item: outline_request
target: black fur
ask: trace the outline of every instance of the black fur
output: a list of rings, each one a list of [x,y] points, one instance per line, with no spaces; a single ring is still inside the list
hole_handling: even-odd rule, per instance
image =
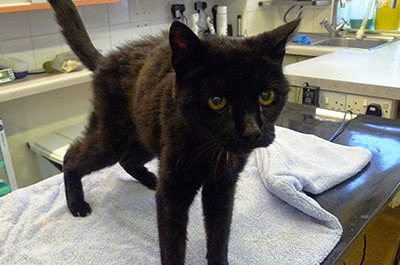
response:
[[[91,213],[91,208],[84,200],[81,178],[91,172],[119,162],[129,174],[151,189],[156,189],[157,213],[162,264],[184,264],[188,210],[197,191],[202,187],[202,198],[207,239],[207,264],[227,264],[228,243],[235,187],[239,174],[245,165],[248,156],[254,148],[268,146],[274,139],[274,123],[283,107],[288,90],[288,84],[283,74],[281,65],[287,39],[299,24],[299,20],[258,36],[243,40],[224,38],[211,38],[200,40],[184,25],[178,22],[172,24],[169,35],[130,43],[105,57],[98,54],[91,43],[75,9],[69,0],[50,0],[66,39],[85,65],[94,72],[94,108],[87,127],[85,137],[74,142],[64,158],[64,176],[68,206],[73,216],[85,216]],[[154,157],[160,158],[160,175],[159,180],[142,165]],[[214,96],[225,97],[227,105],[219,111],[212,110],[208,102]],[[277,94],[274,100],[269,106],[260,105],[259,97],[262,92]]]

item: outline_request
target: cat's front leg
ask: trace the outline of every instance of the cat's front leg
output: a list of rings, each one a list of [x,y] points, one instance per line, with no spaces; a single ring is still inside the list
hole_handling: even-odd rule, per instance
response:
[[[188,210],[201,184],[185,180],[185,178],[190,179],[190,176],[183,176],[180,172],[170,169],[167,170],[161,170],[160,175],[159,183],[157,187],[156,197],[157,207],[157,215],[159,238],[162,265],[183,265],[185,260],[186,242],[186,233],[188,218]]]
[[[202,197],[203,208],[205,225],[207,237],[207,255],[208,265],[228,265],[228,244],[232,217],[233,205],[236,181],[211,180],[203,186]]]

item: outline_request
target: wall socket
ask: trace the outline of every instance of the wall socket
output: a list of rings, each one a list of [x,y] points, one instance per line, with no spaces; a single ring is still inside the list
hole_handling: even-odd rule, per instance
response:
[[[395,106],[395,100],[386,99],[363,96],[355,95],[348,94],[346,100],[346,110],[350,110],[355,114],[365,114],[367,109],[367,106],[373,103],[378,104],[381,106],[382,110],[382,117],[389,118],[394,118]]]
[[[320,90],[319,101],[319,107],[322,108],[330,110],[340,111],[345,112],[346,110],[346,101],[347,95],[343,93],[342,93]]]

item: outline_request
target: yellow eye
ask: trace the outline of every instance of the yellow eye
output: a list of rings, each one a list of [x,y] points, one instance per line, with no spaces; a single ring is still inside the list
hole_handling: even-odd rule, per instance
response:
[[[217,111],[223,109],[226,105],[227,101],[225,97],[217,96],[213,96],[208,99],[208,104],[210,108]]]
[[[274,91],[268,91],[266,92],[262,92],[259,96],[259,101],[261,105],[266,106],[270,104],[274,101],[275,97],[275,95]]]

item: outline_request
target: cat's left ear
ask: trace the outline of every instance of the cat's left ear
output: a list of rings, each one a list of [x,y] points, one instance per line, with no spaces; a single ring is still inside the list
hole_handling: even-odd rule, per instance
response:
[[[174,21],[170,28],[169,40],[172,52],[172,64],[175,71],[178,75],[184,75],[188,71],[197,66],[203,63],[206,59],[207,53],[203,45],[198,37],[193,33],[191,29],[182,23]]]
[[[281,63],[285,54],[285,47],[288,40],[296,31],[301,21],[301,18],[298,19],[283,25],[273,30],[248,39],[248,43],[252,48],[256,49],[259,54],[267,55],[271,58],[277,60]]]

